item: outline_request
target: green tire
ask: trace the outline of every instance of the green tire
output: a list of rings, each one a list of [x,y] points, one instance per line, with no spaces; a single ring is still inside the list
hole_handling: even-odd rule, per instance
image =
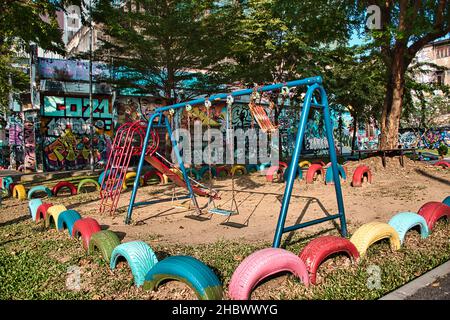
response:
[[[120,240],[115,232],[108,230],[103,230],[93,234],[90,241],[88,250],[88,254],[91,255],[94,253],[96,248],[99,250],[104,260],[109,263],[113,251],[116,246],[120,245]]]

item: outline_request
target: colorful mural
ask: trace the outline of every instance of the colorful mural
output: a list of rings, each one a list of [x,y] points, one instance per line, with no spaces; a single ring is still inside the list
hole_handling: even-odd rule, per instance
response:
[[[89,99],[84,97],[75,97],[45,96],[43,100],[43,108],[41,108],[41,133],[43,137],[44,166],[46,170],[50,171],[59,170],[67,170],[87,168],[89,164],[91,143],[94,149],[94,162],[96,167],[101,167],[105,165],[108,158],[112,142],[111,137],[113,133],[113,120],[111,104],[109,98],[101,97],[94,97],[93,102],[94,138],[90,142],[90,136]]]

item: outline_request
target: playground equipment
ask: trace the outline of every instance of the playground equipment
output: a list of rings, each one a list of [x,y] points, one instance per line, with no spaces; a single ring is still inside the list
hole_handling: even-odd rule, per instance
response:
[[[325,182],[328,186],[329,185],[334,183],[333,171],[328,169],[326,170],[325,177]],[[347,177],[345,167],[341,166],[343,165],[338,164],[339,175],[342,180],[346,181]]]
[[[28,206],[30,215],[34,221],[36,218],[36,214],[39,207],[42,203],[41,199],[32,199],[31,201],[30,199]]]
[[[95,186],[97,191],[100,191],[100,184],[96,181],[93,179],[88,178],[81,180],[78,184],[77,189],[77,193],[81,193],[81,192],[86,184],[91,184]]]
[[[144,290],[156,290],[161,283],[168,280],[177,280],[186,284],[193,289],[200,300],[221,300],[223,295],[222,284],[214,272],[202,262],[190,256],[171,256],[159,262],[145,274]]]
[[[82,238],[83,246],[87,251],[89,247],[90,240],[93,234],[101,230],[101,228],[99,224],[95,219],[87,217],[76,221],[73,226],[72,233],[72,237],[77,238]]]
[[[360,165],[355,169],[352,180],[352,184],[350,184],[354,187],[361,187],[363,182],[364,182],[364,178],[367,179],[368,183],[372,184],[372,175],[371,171],[369,167],[365,165]]]
[[[436,222],[440,219],[444,217],[449,221],[450,219],[450,206],[440,202],[428,202],[421,207],[418,212],[419,215],[423,216],[426,221],[428,228],[430,232],[432,231]]]
[[[436,166],[440,166],[440,167],[445,169],[450,168],[450,164],[449,162],[444,160],[441,160],[437,162],[433,165]]]
[[[317,238],[308,243],[299,255],[299,256],[304,262],[309,273],[311,284],[316,284],[316,279],[317,271],[321,263],[330,256],[337,253],[343,253],[347,254],[354,264],[359,260],[359,252],[352,242],[345,238],[333,236],[323,236],[318,238]]]
[[[17,184],[16,186],[15,184],[12,190],[12,193],[13,197],[18,199],[19,200],[26,200],[27,198],[27,194],[24,186],[20,184]]]
[[[32,187],[28,192],[28,197],[29,201],[33,197],[34,193],[39,192],[44,192],[48,197],[52,197],[53,195],[52,191],[48,188],[44,186],[34,186],[36,187]]]
[[[77,187],[73,184],[67,181],[60,181],[52,188],[52,192],[54,196],[57,196],[60,190],[64,188],[69,189],[71,195],[76,195],[77,193]]]
[[[304,262],[296,255],[286,250],[279,248],[267,248],[255,252],[243,260],[233,274],[230,281],[228,293],[230,298],[236,300],[248,300],[252,291],[261,281],[270,276],[284,272],[290,272],[301,279],[305,286],[309,286],[309,277],[307,269]]]
[[[57,228],[57,230],[60,231],[66,229],[68,230],[68,234],[71,235],[72,233],[75,222],[81,219],[81,216],[77,211],[73,210],[68,210],[61,212],[61,213],[58,217],[57,224],[56,222]]]
[[[36,212],[35,221],[38,222],[42,219],[43,220],[45,221],[48,209],[54,205],[51,203],[42,203],[38,208]]]
[[[59,231],[57,223],[58,222],[58,218],[62,212],[66,211],[68,209],[63,205],[55,205],[48,208],[47,213],[45,219],[45,227],[50,229],[53,225],[58,232]]]
[[[315,179],[320,175],[323,178],[325,178],[325,170],[324,170],[322,165],[320,164],[314,163],[310,165],[307,171],[306,178],[306,183],[309,184],[313,184]]]
[[[441,202],[447,205],[448,206],[450,206],[450,196],[447,197]]]
[[[373,244],[383,239],[389,239],[391,248],[392,252],[393,251],[399,250],[401,246],[400,238],[397,232],[393,227],[386,223],[375,221],[363,225],[355,231],[350,240],[355,246],[358,250],[360,257],[365,256],[367,249]]]
[[[131,270],[134,278],[135,285],[138,287],[143,286],[145,277],[150,270],[159,262],[155,254],[148,244],[142,241],[133,241],[131,242],[123,243],[115,247],[111,254],[110,267],[111,270],[114,270],[116,266],[118,258],[121,256],[126,259]]]
[[[109,263],[112,255],[113,250],[118,246],[119,246],[121,242],[116,233],[110,230],[103,230],[97,232],[92,235],[89,245],[88,250],[88,255],[92,255],[96,249],[99,250],[104,260]]]
[[[424,218],[416,213],[408,212],[403,212],[395,215],[391,219],[388,223],[390,225],[396,230],[399,236],[401,244],[403,244],[406,233],[410,230],[415,227],[420,227],[420,231],[422,239],[426,238],[429,234],[429,230],[426,222]]]

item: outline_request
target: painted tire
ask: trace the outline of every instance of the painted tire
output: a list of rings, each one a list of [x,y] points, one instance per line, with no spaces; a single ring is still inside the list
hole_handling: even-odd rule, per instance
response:
[[[8,190],[10,194],[14,197],[13,192],[14,188],[16,184],[14,183],[12,183],[8,185]]]
[[[324,170],[322,166],[322,165],[315,163],[317,164],[310,164],[312,165],[308,168],[306,176],[306,183],[308,184],[312,184],[314,181],[314,177],[319,174],[321,174],[322,177],[324,177]]]
[[[401,245],[399,236],[397,232],[393,227],[386,223],[374,221],[363,225],[355,231],[350,240],[355,246],[362,257],[366,254],[367,249],[373,244],[382,239],[388,238],[390,242],[391,250],[395,251],[400,249]]]
[[[18,199],[19,200],[26,200],[27,198],[27,196],[26,191],[24,186],[20,184],[18,184],[14,186],[12,192],[13,197]]]
[[[99,183],[101,189],[103,189],[104,185],[102,185],[102,181],[105,174],[105,173],[111,171],[109,170],[105,171],[103,171],[100,175],[98,179],[98,183]],[[120,175],[118,171],[115,178],[120,177]],[[114,190],[119,186],[117,185],[115,186],[113,186],[113,190]],[[122,184],[122,190],[124,189],[123,186],[123,181]]]
[[[198,172],[198,173],[202,180],[204,178],[205,174],[209,174],[209,167],[207,166],[203,166]],[[211,173],[213,177],[217,177],[217,170],[213,167],[211,167]]]
[[[99,250],[104,260],[109,263],[110,261],[113,250],[121,243],[116,233],[110,230],[102,230],[92,235],[89,245],[88,252],[89,256],[93,254],[96,248]]]
[[[77,211],[73,210],[68,210],[61,212],[61,213],[58,218],[57,225],[57,230],[60,231],[67,229],[70,237],[72,235],[73,227],[76,221],[80,220],[81,216]]]
[[[283,175],[283,169],[278,166],[271,166],[266,172],[266,181],[269,182],[274,182],[274,180],[279,181],[282,179]],[[273,177],[276,176],[276,179]]]
[[[279,167],[284,168],[288,168],[288,164],[286,162],[280,161],[279,162]]]
[[[136,178],[136,172],[128,172],[125,177],[123,184],[123,190],[127,189],[128,185],[128,180],[133,178]],[[139,180],[139,184],[141,187],[144,186],[145,182],[144,178],[142,176]],[[133,185],[134,183],[134,179],[133,180]]]
[[[200,180],[201,178],[201,176],[198,171],[194,168],[188,168],[187,167],[186,172],[189,177],[193,177],[196,180]]]
[[[333,170],[332,169],[330,164],[330,167],[327,168],[325,175],[325,182],[327,185],[334,184]],[[345,169],[342,165],[338,164],[337,165],[340,178],[344,181],[346,181],[347,177]]]
[[[297,167],[297,171],[296,178],[298,178],[300,180],[304,179],[303,178],[303,172],[300,167]],[[284,181],[286,181],[288,176],[288,168],[284,168],[283,171],[283,177]]]
[[[311,166],[311,162],[307,161],[302,161],[299,163],[299,167],[302,168],[309,168]]]
[[[63,205],[55,205],[51,207],[47,210],[47,212],[45,222],[45,227],[47,228],[51,228],[52,223],[52,219],[54,224],[54,225],[57,230],[60,231],[58,228],[58,220],[61,213],[67,210],[67,208]]]
[[[223,297],[223,291],[221,282],[213,271],[201,261],[189,256],[171,256],[159,262],[146,274],[145,278],[144,289],[149,290],[156,290],[161,282],[168,280],[177,280],[187,284],[190,288],[194,290],[199,300],[221,300]]]
[[[72,233],[72,237],[76,238],[81,237],[83,242],[83,247],[87,250],[88,250],[91,237],[91,236],[97,232],[101,231],[101,228],[99,224],[95,219],[87,217],[76,221],[73,226]]]
[[[156,176],[158,179],[160,184],[164,184],[168,182],[165,179],[163,174],[153,169],[145,173],[143,177],[146,184],[149,184],[149,180],[152,180],[152,177]]]
[[[36,223],[40,221],[41,219],[45,221],[46,220],[46,216],[49,208],[53,206],[53,204],[51,203],[44,203],[38,207],[36,213],[35,219]]]
[[[313,163],[311,164],[318,164],[323,167],[325,167],[325,163],[323,161],[319,160],[315,160],[311,162]]]
[[[228,293],[231,299],[238,300],[248,300],[254,288],[264,279],[270,276],[284,271],[288,271],[299,277],[306,286],[310,285],[308,272],[304,263],[298,256],[286,250],[279,248],[267,248],[255,252],[243,260],[233,274],[229,284]]]
[[[230,171],[232,176],[236,175],[238,171],[239,172],[242,173],[239,175],[243,175],[247,174],[247,171],[245,167],[241,165],[234,165],[231,169]]]
[[[100,191],[100,184],[96,181],[93,179],[88,178],[81,180],[78,184],[77,189],[77,193],[81,193],[82,189],[85,184],[91,184],[95,185],[97,191]]]
[[[35,192],[45,192],[49,198],[53,196],[52,191],[48,188],[44,186],[36,186],[32,188],[28,191],[28,199],[30,200]]]
[[[246,169],[248,173],[253,173],[258,171],[258,166],[255,164],[248,164],[247,166],[246,164]]]
[[[228,167],[224,166],[218,166],[216,169],[218,178],[219,177],[227,177],[231,175],[230,169]]]
[[[450,196],[446,197],[442,202],[443,203],[449,206],[450,206]]]
[[[445,169],[450,168],[450,163],[442,160],[437,162],[433,165],[435,166],[439,166]]]
[[[365,165],[360,165],[355,169],[352,180],[352,187],[361,187],[363,182],[364,177],[367,177],[368,183],[372,184],[372,175],[371,171],[369,167]]]
[[[441,218],[446,217],[448,222],[450,219],[450,206],[440,202],[428,202],[421,207],[418,212],[419,215],[423,216],[427,223],[429,231],[430,232],[432,231],[436,222]]]
[[[391,218],[388,224],[392,226],[397,232],[399,236],[401,244],[403,244],[406,233],[411,229],[417,226],[420,226],[420,231],[422,239],[427,238],[429,234],[427,223],[423,217],[415,213],[409,212],[403,212],[397,214]]]
[[[259,165],[259,171],[262,171],[267,170],[265,169],[271,167],[271,163],[270,162],[268,163],[263,163]]]
[[[150,270],[159,262],[154,252],[146,242],[140,241],[133,241],[131,242],[123,243],[117,246],[113,251],[111,256],[110,265],[110,269],[114,269],[116,266],[118,257],[120,256],[124,257],[127,261],[132,272],[134,279],[135,284],[138,288],[144,284],[145,277]]]
[[[2,199],[6,198],[10,196],[10,193],[8,189],[0,189],[1,191],[1,199]]]
[[[299,256],[304,262],[309,273],[311,283],[316,284],[317,271],[321,263],[332,254],[339,253],[346,253],[354,263],[358,261],[359,257],[359,253],[356,247],[348,239],[334,236],[322,236],[311,241],[306,246],[299,255]]]
[[[40,206],[43,204],[41,199],[33,199],[29,201],[28,206],[30,215],[33,221],[35,221],[36,217],[36,214],[39,207]]]
[[[2,181],[1,187],[4,189],[9,189],[9,187],[13,182],[13,181],[12,177],[4,177],[3,176]]]
[[[77,194],[77,189],[75,185],[67,181],[60,181],[52,188],[52,192],[54,196],[57,196],[59,191],[63,188],[67,188],[69,189],[72,196]]]

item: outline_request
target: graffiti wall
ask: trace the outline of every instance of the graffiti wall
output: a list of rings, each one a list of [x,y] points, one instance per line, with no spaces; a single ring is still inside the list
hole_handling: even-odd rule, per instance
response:
[[[148,120],[149,118],[156,108],[162,105],[162,102],[149,97],[140,97],[130,96],[128,97],[120,97],[115,100],[114,105],[114,121],[116,127],[121,125],[127,122],[131,122],[139,120]]]
[[[111,145],[111,137],[113,133],[113,118],[111,104],[109,97],[94,97],[93,102],[94,137],[92,142],[90,138],[90,128],[91,126],[90,117],[89,99],[85,97],[53,96],[45,96],[43,99],[43,108],[41,108],[41,132],[43,139],[44,166],[47,171],[82,169],[89,166],[91,144],[93,145],[94,151],[94,162],[96,167],[100,167],[104,166],[108,158]]]
[[[414,148],[414,147],[430,149],[437,149],[442,143],[450,147],[450,128],[439,128],[441,129],[423,130],[403,130],[403,132],[399,133],[399,143],[405,148]]]
[[[24,119],[23,129],[24,151],[24,166],[26,170],[36,171],[36,134],[37,114],[33,112],[33,113],[25,116]]]

